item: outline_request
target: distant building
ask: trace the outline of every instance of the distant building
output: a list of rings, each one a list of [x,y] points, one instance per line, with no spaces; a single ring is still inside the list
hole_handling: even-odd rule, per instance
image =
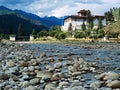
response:
[[[87,11],[89,10],[83,10],[85,9],[81,10],[78,12],[78,15],[73,15],[69,16],[64,19],[64,25],[60,28],[64,31],[68,31],[69,29],[70,24],[71,26],[72,31],[76,30],[74,29],[81,30],[82,29],[82,25],[84,21],[86,28],[88,28],[87,15]],[[106,21],[105,16],[95,15],[90,16],[93,18],[93,22],[94,26],[93,28],[98,28],[98,24],[99,18],[101,18],[102,24],[104,27],[106,25]]]

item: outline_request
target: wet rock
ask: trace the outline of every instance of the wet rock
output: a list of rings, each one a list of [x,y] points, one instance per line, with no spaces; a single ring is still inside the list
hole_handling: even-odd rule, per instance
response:
[[[72,73],[72,76],[77,76],[81,75],[81,72],[76,72]]]
[[[59,85],[62,86],[69,86],[69,83],[64,81],[65,82],[60,82]]]
[[[53,74],[51,72],[47,71],[39,71],[35,73],[37,73],[37,75],[35,76],[44,80],[50,79],[51,78]]]
[[[98,82],[94,82],[90,84],[90,88],[93,90],[96,90],[97,88],[101,88],[99,87],[105,82],[101,82],[97,81]]]
[[[22,61],[21,60],[19,66],[22,67],[27,67],[28,66],[28,62]]]
[[[80,64],[78,63],[76,63],[72,66],[76,69],[79,69],[80,68]]]
[[[19,79],[16,75],[12,74],[11,73],[10,78],[14,81],[19,81]]]
[[[30,82],[28,81],[23,81],[25,82],[20,82],[20,86],[24,87],[28,87],[30,84]]]
[[[36,89],[38,88],[34,86],[29,86],[24,89],[26,90],[38,90],[40,89]]]
[[[59,63],[54,64],[54,68],[57,68],[58,69],[62,67],[62,63],[59,62]]]
[[[46,56],[46,53],[44,51],[40,56],[40,58],[42,58]]]
[[[63,90],[89,90],[84,88],[85,87],[80,86],[76,86],[74,87],[70,88],[72,87],[68,88],[64,88]]]
[[[7,60],[6,65],[7,67],[11,67],[15,66],[15,62],[12,60],[8,61]]]
[[[108,87],[116,89],[114,88],[120,88],[120,81],[116,80],[113,81],[107,84]]]
[[[104,80],[117,80],[119,78],[119,74],[118,74],[114,72],[111,71],[107,73],[106,74],[104,78]]]
[[[35,79],[31,79],[30,82],[32,85],[38,84],[40,80],[37,78],[33,78]]]
[[[45,90],[56,90],[56,88],[55,84],[48,84],[45,86]]]
[[[8,80],[10,78],[8,74],[2,73],[0,73],[0,80]]]

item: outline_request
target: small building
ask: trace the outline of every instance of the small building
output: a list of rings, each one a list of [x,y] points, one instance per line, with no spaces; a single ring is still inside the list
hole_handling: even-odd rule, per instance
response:
[[[83,10],[85,9],[81,10],[80,10],[77,15],[73,15],[69,16],[64,19],[64,24],[65,25],[61,26],[61,29],[64,31],[68,31],[69,29],[70,24],[73,32],[75,29],[79,30],[83,29],[82,28],[83,21],[86,27],[87,28],[88,28],[88,24],[87,19],[88,15],[87,17],[87,11],[89,10]],[[101,18],[102,25],[105,26],[106,25],[106,21],[105,16],[97,15],[92,15],[91,18],[92,16],[94,27],[92,28],[98,28],[99,17],[100,18]]]

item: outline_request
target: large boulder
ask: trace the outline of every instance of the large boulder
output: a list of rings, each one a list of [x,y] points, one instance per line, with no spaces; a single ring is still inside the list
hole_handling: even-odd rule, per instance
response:
[[[120,88],[120,81],[116,80],[113,81],[107,84],[108,87],[113,88]]]
[[[51,78],[53,74],[51,72],[47,71],[38,71],[37,73],[36,71],[37,75],[35,76],[44,80],[47,80]]]

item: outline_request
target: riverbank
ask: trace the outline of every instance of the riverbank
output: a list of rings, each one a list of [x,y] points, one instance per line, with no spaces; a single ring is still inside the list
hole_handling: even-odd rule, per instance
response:
[[[119,90],[120,88],[120,62],[119,64],[120,56],[120,46],[118,42],[118,44],[112,43],[85,43],[75,44],[62,43],[33,43],[13,42],[15,43],[8,41],[4,41],[0,43],[0,89],[3,90],[9,89],[26,90],[79,90]]]

